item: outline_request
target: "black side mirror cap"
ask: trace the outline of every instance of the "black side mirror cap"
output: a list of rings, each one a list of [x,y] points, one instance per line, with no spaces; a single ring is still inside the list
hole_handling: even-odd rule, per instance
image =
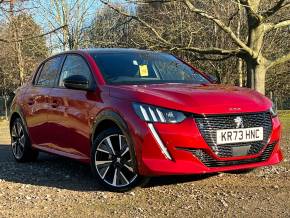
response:
[[[87,78],[81,75],[73,75],[64,79],[64,85],[66,88],[80,90],[90,91],[94,91],[96,89],[95,85],[90,82]]]
[[[208,75],[208,76],[211,82],[215,84],[220,84],[221,82],[220,78],[217,74],[217,76],[209,74]]]

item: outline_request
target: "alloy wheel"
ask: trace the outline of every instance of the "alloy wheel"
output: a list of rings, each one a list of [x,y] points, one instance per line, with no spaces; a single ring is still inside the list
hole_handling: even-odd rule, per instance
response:
[[[121,134],[114,134],[108,136],[101,141],[96,148],[95,157],[95,165],[97,172],[102,180],[109,185],[115,187],[119,188],[123,187],[128,186],[134,182],[137,178],[137,174],[135,172],[133,168],[133,163],[131,155],[129,149],[128,143],[125,136]]]
[[[15,122],[12,127],[11,132],[11,144],[13,153],[16,159],[21,159],[24,153],[25,143],[25,134],[22,126],[19,122]]]

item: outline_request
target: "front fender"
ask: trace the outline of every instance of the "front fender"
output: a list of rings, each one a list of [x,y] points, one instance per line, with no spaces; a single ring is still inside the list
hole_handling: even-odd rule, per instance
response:
[[[91,140],[93,145],[96,134],[98,134],[97,128],[98,128],[100,124],[101,126],[103,121],[111,121],[115,123],[113,124],[116,124],[125,136],[127,140],[128,140],[130,153],[134,164],[134,168],[137,173],[138,171],[135,149],[131,134],[130,133],[128,126],[124,119],[121,116],[121,115],[114,111],[110,109],[106,109],[106,110],[101,111],[96,117],[93,124]]]

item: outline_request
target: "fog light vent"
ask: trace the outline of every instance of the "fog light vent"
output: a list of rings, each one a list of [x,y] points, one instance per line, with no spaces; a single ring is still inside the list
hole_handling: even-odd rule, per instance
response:
[[[221,167],[237,165],[255,163],[265,161],[270,157],[272,153],[277,142],[274,143],[270,144],[265,148],[265,149],[261,155],[255,158],[250,158],[238,160],[218,160],[211,156],[203,150],[200,149],[184,148],[179,147],[178,149],[180,150],[184,150],[190,152],[202,162],[205,166],[210,167]]]

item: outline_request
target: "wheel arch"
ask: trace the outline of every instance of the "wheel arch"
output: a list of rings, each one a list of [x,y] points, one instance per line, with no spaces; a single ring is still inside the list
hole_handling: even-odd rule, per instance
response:
[[[98,134],[99,133],[104,130],[111,127],[115,127],[119,128],[123,132],[129,134],[128,126],[127,124],[121,116],[117,112],[110,110],[105,110],[101,112],[100,112],[95,119],[94,122],[92,130],[92,133],[91,140],[93,144],[94,140]]]
[[[138,172],[138,170],[136,156],[135,150],[134,143],[131,136],[128,125],[125,120],[124,120],[120,114],[112,110],[108,109],[100,112],[95,119],[92,130],[91,141],[93,145],[95,139],[99,133],[107,128],[116,127],[120,129],[129,141],[129,147],[132,159],[133,159],[135,171]]]
[[[24,116],[24,112],[23,114],[22,109],[19,105],[14,105],[16,106],[12,108],[14,109],[10,112],[9,121],[9,131],[11,128],[11,126],[13,122],[16,118],[20,118],[21,119],[23,124],[24,124],[24,127],[29,137],[30,137],[30,135],[28,129],[26,120]]]
[[[9,123],[9,129],[11,129],[12,125],[15,120],[15,119],[20,118],[22,121],[27,132],[28,132],[27,130],[27,126],[25,120],[24,120],[20,111],[13,111],[10,116]]]
[[[18,114],[20,113],[14,112],[13,112],[10,117],[9,126],[10,130],[12,126],[12,125],[16,118],[20,118],[22,117]]]

